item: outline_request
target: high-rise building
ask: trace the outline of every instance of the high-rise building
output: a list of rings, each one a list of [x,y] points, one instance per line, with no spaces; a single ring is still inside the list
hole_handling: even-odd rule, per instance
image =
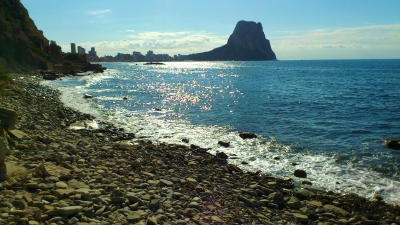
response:
[[[91,47],[91,49],[88,53],[90,56],[97,57],[97,54],[95,50],[95,47]]]
[[[155,60],[155,56],[152,50],[149,50],[146,55],[147,56],[145,56],[147,61],[152,62]]]
[[[83,54],[87,53],[85,52],[85,48],[83,48],[80,46],[78,46],[78,54]]]
[[[71,53],[76,53],[76,47],[75,43],[71,43]]]

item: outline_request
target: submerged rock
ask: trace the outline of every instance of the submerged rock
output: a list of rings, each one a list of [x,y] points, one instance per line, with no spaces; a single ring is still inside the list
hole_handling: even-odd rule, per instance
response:
[[[396,150],[400,150],[400,139],[386,139],[384,144],[390,149]]]

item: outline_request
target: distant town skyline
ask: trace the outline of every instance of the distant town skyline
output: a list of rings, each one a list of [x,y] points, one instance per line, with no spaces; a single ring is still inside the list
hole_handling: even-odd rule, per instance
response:
[[[98,56],[95,47],[91,47],[91,50],[87,52],[82,46],[78,46],[74,43],[70,43],[70,52],[63,51],[64,53],[81,54],[86,54],[87,61],[94,62],[127,62],[131,61],[136,62],[143,62],[148,61],[146,62],[167,61],[179,61],[187,59],[187,55],[182,55],[180,54],[171,56],[168,54],[155,54],[152,50],[148,50],[147,53],[143,54],[137,51],[133,51],[132,54],[128,53],[118,53],[114,56],[110,55]],[[56,44],[56,41],[51,41],[51,42]]]
[[[115,55],[120,52],[129,53],[135,51],[146,52],[150,49],[161,54],[188,54],[209,51],[226,43],[237,22],[243,20],[261,22],[266,38],[270,40],[272,48],[279,59],[337,59],[400,58],[400,12],[400,1],[396,0],[377,1],[373,0],[356,0],[352,1],[342,0],[333,1],[295,0],[259,0],[247,1],[243,0],[191,1],[174,0],[160,1],[112,1],[100,0],[95,2],[71,0],[72,1],[21,0],[37,26],[49,40],[56,40],[65,52],[73,40],[78,40],[75,45],[85,47],[95,47],[100,55]]]

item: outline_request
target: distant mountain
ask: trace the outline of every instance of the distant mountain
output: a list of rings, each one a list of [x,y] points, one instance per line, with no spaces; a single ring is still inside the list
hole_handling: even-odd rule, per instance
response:
[[[230,36],[226,45],[216,48],[208,52],[193,54],[188,55],[188,59],[192,60],[209,61],[246,61],[269,60],[276,60],[276,56],[271,47],[268,39],[266,39],[263,30],[261,23],[257,23],[249,21],[239,21],[236,26],[233,32]]]
[[[38,30],[35,24],[29,16],[28,12],[19,0],[0,0],[0,70],[11,70],[26,69],[39,68],[43,69],[47,68],[47,58],[49,50],[49,41],[43,35],[42,31]]]

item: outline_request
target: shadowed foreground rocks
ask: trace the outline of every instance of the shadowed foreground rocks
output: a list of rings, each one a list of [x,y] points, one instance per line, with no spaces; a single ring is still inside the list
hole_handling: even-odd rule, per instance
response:
[[[400,207],[375,200],[371,201],[352,194],[340,195],[307,185],[295,189],[291,180],[262,175],[259,171],[242,171],[237,165],[226,164],[226,155],[220,153],[215,157],[202,148],[190,148],[186,146],[155,143],[129,135],[129,141],[123,130],[103,123],[99,130],[77,130],[69,129],[69,125],[79,121],[88,121],[96,119],[89,115],[80,113],[64,107],[58,100],[59,92],[39,85],[34,81],[30,81],[17,79],[4,93],[0,106],[17,111],[16,130],[20,130],[20,135],[13,138],[6,134],[7,144],[11,150],[6,157],[6,165],[14,163],[25,168],[23,172],[9,173],[6,181],[0,183],[0,224],[322,224],[400,224]]]

